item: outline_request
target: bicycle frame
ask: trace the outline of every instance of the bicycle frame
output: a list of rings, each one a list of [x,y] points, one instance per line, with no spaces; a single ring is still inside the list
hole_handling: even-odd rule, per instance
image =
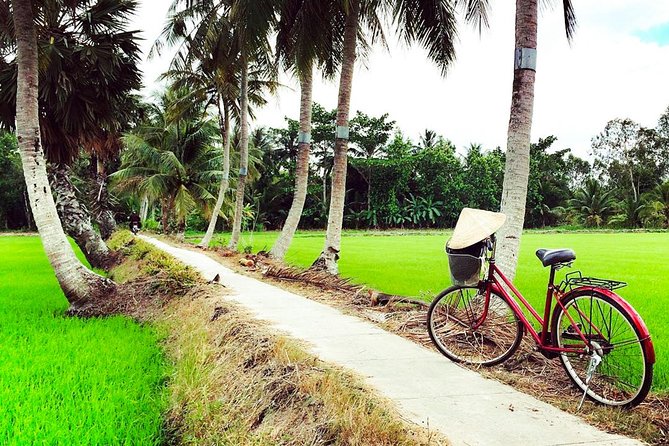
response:
[[[551,278],[547,292],[543,318],[505,275],[500,271],[492,259],[490,264],[486,286],[486,301],[489,301],[492,290],[504,298],[518,317],[528,333],[532,336],[540,350],[553,353],[585,353],[586,347],[582,349],[570,348],[559,348],[552,345],[549,328],[549,322],[551,314],[551,305],[554,295],[560,306],[560,293],[553,284],[555,270],[551,267]],[[589,342],[578,326],[568,313],[566,313],[576,334],[584,342],[584,346],[589,346]],[[519,300],[541,327],[540,331],[536,330],[518,303]],[[502,284],[509,288],[515,297],[510,295]],[[487,304],[482,318],[487,317]]]
[[[560,353],[587,353],[590,346],[590,342],[569,313],[565,312],[575,333],[583,342],[583,348],[560,348],[554,346],[549,327],[551,314],[552,301],[555,297],[556,302],[565,310],[561,300],[566,294],[561,292],[554,284],[556,267],[551,265],[543,318],[496,265],[495,260],[496,242],[492,239],[492,255],[488,258],[489,266],[487,279],[484,283],[486,291],[486,305],[481,320],[485,320],[487,316],[488,306],[491,291],[495,292],[504,298],[518,317],[528,333],[532,336],[540,351],[550,357]],[[527,309],[535,320],[539,323],[541,330],[537,331],[520,306],[518,300]],[[507,292],[505,286],[512,291],[515,298]],[[586,320],[586,315],[581,314]]]

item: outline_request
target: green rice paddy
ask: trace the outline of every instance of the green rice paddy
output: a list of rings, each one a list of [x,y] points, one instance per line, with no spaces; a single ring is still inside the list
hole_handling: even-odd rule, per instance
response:
[[[163,441],[161,415],[167,404],[163,385],[169,369],[158,346],[158,332],[121,317],[85,320],[63,316],[67,303],[60,290],[37,237],[0,237],[0,361],[0,445],[55,444],[82,445],[157,445]],[[534,249],[569,247],[577,252],[575,267],[590,275],[627,281],[629,285],[619,293],[632,303],[645,320],[653,336],[657,354],[654,390],[669,392],[669,316],[669,261],[665,258],[669,248],[669,233],[547,233],[527,232],[523,238],[516,284],[536,306],[542,307],[548,272],[534,256]],[[343,238],[340,268],[343,275],[389,293],[418,296],[426,300],[449,285],[448,263],[442,249],[449,233],[377,233],[349,232]],[[310,265],[323,247],[323,233],[305,232],[298,234],[287,258],[288,262],[304,267]],[[277,233],[245,234],[241,246],[252,245],[254,250],[269,249]]]
[[[617,292],[630,302],[644,319],[653,337],[657,358],[654,383],[655,389],[669,392],[669,233],[593,233],[583,232],[549,233],[528,231],[522,238],[519,265],[515,283],[536,308],[542,309],[545,298],[548,271],[533,254],[537,248],[573,248],[578,256],[573,268],[583,271],[584,275],[626,281],[629,285]],[[447,259],[443,249],[449,233],[409,233],[357,232],[346,232],[342,240],[340,273],[359,283],[367,284],[386,293],[417,296],[427,300],[450,284]],[[312,263],[323,248],[324,236],[322,232],[303,232],[297,234],[286,260],[295,265],[306,267]],[[240,247],[252,245],[254,250],[270,249],[278,233],[273,231],[243,235]],[[224,234],[217,241],[224,242],[228,236]],[[194,233],[191,240],[198,240]]]
[[[62,317],[67,305],[37,237],[4,237],[0,238],[0,376],[0,445],[150,445],[161,444],[161,414],[165,406],[163,384],[167,371],[154,331],[121,317],[86,320]]]

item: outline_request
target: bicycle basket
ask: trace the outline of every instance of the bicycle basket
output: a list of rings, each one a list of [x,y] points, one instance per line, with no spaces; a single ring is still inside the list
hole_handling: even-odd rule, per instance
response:
[[[446,248],[449,263],[449,267],[451,278],[452,285],[475,285],[479,282],[484,259],[483,255],[485,244],[480,242],[463,249],[456,249]]]

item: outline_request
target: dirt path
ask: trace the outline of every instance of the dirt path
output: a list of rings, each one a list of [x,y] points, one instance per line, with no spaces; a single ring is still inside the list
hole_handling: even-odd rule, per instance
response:
[[[440,355],[355,317],[345,315],[333,308],[252,278],[237,274],[204,254],[175,247],[149,237],[141,237],[199,271],[209,281],[219,273],[221,282],[231,293],[225,297],[245,306],[259,318],[273,323],[277,329],[307,343],[314,354],[324,360],[344,367],[364,377],[366,382],[395,403],[406,417],[416,423],[442,433],[455,445],[507,446],[610,445],[642,445],[639,441],[606,433],[587,424],[577,417],[566,413],[501,383],[483,378],[475,372],[459,367]]]

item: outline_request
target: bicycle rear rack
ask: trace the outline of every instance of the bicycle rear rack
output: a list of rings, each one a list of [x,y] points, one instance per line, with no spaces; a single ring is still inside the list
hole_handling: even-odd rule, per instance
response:
[[[611,290],[615,290],[627,286],[626,282],[590,277],[583,277],[581,271],[575,271],[565,275],[564,280],[560,283],[559,288],[562,292],[566,292],[578,287],[586,286],[597,287]]]

